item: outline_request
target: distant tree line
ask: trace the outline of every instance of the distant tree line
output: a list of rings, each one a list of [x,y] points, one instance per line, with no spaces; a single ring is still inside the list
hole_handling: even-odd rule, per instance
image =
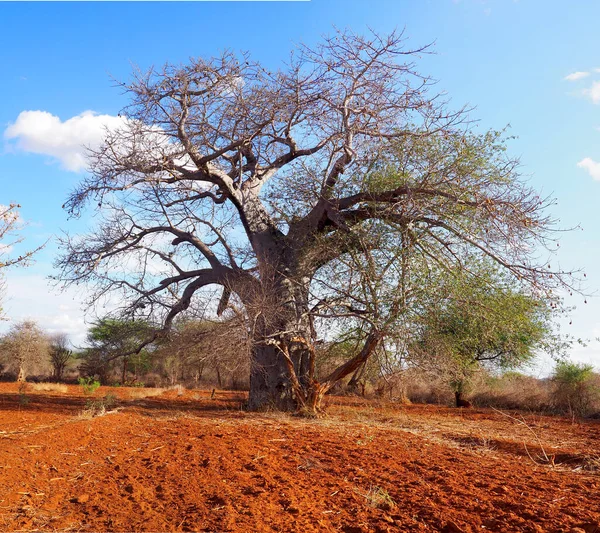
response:
[[[89,329],[83,346],[73,346],[66,334],[50,334],[43,331],[34,321],[26,320],[14,324],[0,340],[0,377],[6,380],[24,381],[29,380],[74,381],[79,377],[92,377],[104,385],[145,385],[156,386],[182,384],[193,386],[212,385],[218,388],[248,389],[249,351],[247,335],[239,316],[233,315],[215,322],[204,320],[188,319],[177,324],[169,336],[147,346],[136,354],[131,351],[153,328],[148,322],[106,318],[98,320]]]

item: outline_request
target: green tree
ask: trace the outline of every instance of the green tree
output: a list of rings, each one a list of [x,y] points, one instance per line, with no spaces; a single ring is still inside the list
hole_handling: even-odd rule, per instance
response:
[[[483,366],[506,370],[518,368],[532,361],[540,349],[554,354],[564,348],[563,340],[553,333],[552,320],[556,305],[535,294],[525,292],[522,287],[504,276],[493,265],[477,265],[475,276],[463,276],[446,279],[443,285],[436,287],[431,296],[438,295],[428,305],[422,315],[417,337],[411,348],[418,359],[426,360],[445,372],[449,383],[455,393],[458,405],[467,391],[472,375]]]
[[[589,413],[591,407],[594,401],[600,396],[598,388],[593,382],[593,366],[589,364],[577,363],[565,360],[559,360],[556,364],[552,378],[556,385],[556,399],[558,407],[566,411],[572,416],[583,416]]]
[[[109,318],[105,318],[98,321],[89,329],[86,341],[87,346],[81,355],[83,362],[80,368],[85,375],[98,377],[103,384],[107,383],[110,373],[120,359],[120,376],[122,384],[126,381],[127,373],[130,364],[135,369],[146,364],[144,361],[149,357],[148,349],[138,350],[139,346],[151,335],[154,330],[148,322],[139,320],[135,321]]]

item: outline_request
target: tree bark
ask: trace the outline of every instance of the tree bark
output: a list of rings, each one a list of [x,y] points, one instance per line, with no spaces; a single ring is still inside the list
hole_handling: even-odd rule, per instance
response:
[[[470,408],[471,406],[471,402],[467,400],[464,399],[464,392],[460,391],[456,391],[455,394],[455,403],[457,408],[460,407],[465,407]]]
[[[359,384],[361,389],[361,395],[364,396],[365,390],[364,383],[361,383],[362,377],[365,371],[366,366],[366,362],[356,370],[354,372],[351,378],[348,383],[347,387],[348,391],[355,394],[359,394]]]
[[[223,387],[222,378],[220,370],[220,366],[218,363],[216,366],[216,370],[217,382],[219,389],[222,389]]]
[[[292,394],[288,367],[277,346],[255,342],[252,350],[251,359],[249,400],[248,406],[250,410],[263,410],[267,409],[292,410],[295,406]]]
[[[293,378],[298,381],[297,386],[304,390],[309,387],[312,379],[311,370],[314,374],[314,356],[309,349],[309,345],[311,337],[309,324],[304,321],[297,323],[282,321],[277,328],[270,328],[263,333],[255,334],[251,356],[249,409],[254,410],[270,409],[287,410],[292,410],[299,407],[298,391],[294,391]]]

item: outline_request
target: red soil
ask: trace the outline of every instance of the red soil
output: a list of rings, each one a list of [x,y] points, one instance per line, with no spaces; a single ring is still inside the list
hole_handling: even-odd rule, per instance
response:
[[[396,406],[379,402],[333,398],[326,418],[307,420],[285,415],[242,412],[243,394],[217,391],[213,401],[207,391],[169,391],[159,396],[140,398],[141,390],[101,388],[92,395],[95,399],[110,393],[119,396],[117,411],[94,417],[82,415],[87,400],[79,387],[69,387],[68,392],[21,391],[13,384],[0,384],[0,531],[153,531],[304,532],[341,531],[346,533],[412,531],[533,531],[600,532],[600,423],[590,422],[575,424],[561,418],[508,414],[487,410],[468,410],[421,406]]]

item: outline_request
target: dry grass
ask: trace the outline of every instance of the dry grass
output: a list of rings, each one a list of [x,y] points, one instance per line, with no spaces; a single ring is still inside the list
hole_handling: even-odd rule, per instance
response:
[[[56,383],[31,383],[29,385],[33,391],[54,392],[67,393],[68,389],[67,385]]]
[[[370,507],[381,509],[391,509],[395,507],[396,503],[390,495],[388,491],[378,486],[372,486],[365,492],[355,488],[356,493],[364,497]]]
[[[138,389],[133,389],[129,391],[129,395],[131,399],[141,399],[150,397],[154,397],[162,395],[167,389],[163,388],[136,388]]]
[[[174,390],[177,392],[177,396],[183,396],[186,390],[184,386],[180,384],[176,384],[176,385],[169,387],[165,390]]]

